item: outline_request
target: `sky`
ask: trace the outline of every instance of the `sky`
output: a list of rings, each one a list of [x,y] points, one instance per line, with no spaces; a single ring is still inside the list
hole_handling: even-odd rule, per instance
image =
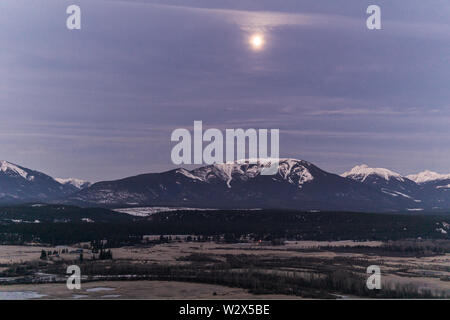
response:
[[[176,128],[192,129],[194,120],[202,120],[204,126],[221,129],[231,128],[280,129],[280,156],[307,160],[330,172],[341,173],[358,164],[387,168],[406,175],[427,169],[445,173],[450,171],[450,2],[437,0],[424,1],[374,0],[322,1],[276,0],[147,0],[1,0],[0,5],[0,158],[57,177],[74,177],[94,181],[117,179],[141,173],[158,172],[174,168],[170,156],[173,145],[169,137]],[[82,12],[82,30],[66,29],[66,8],[72,4],[80,5]],[[368,30],[366,8],[371,4],[380,5],[382,15],[382,30]],[[248,44],[253,33],[264,37],[264,44],[258,51]]]

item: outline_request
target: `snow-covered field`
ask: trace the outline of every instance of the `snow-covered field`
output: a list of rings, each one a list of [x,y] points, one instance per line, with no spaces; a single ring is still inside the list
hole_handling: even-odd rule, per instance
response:
[[[164,212],[185,211],[205,211],[218,210],[220,209],[208,208],[200,208],[178,207],[136,207],[134,208],[121,208],[113,209],[113,211],[124,213],[134,216],[141,217],[146,217],[160,212]],[[250,211],[262,210],[258,208],[253,209],[246,209]]]
[[[143,217],[149,216],[156,213],[163,212],[170,212],[183,210],[186,211],[195,211],[218,210],[216,209],[196,208],[174,207],[138,207],[134,208],[124,208],[114,209],[113,211],[124,213],[134,216]]]

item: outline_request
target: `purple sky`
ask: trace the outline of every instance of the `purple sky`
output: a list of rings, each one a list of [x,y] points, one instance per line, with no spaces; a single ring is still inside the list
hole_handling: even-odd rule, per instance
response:
[[[170,134],[176,127],[192,128],[194,120],[202,120],[205,126],[220,128],[280,128],[281,156],[305,159],[328,171],[340,173],[359,163],[388,168],[406,174],[428,169],[450,173],[450,4],[448,0],[410,1],[260,0],[136,1],[102,0],[1,0],[0,5],[0,158],[59,177],[75,177],[96,181],[173,168],[170,158]],[[65,28],[66,9],[72,3],[82,7],[82,31],[70,31]],[[382,31],[367,31],[365,10],[369,4],[378,4],[382,10]],[[248,39],[253,32],[263,34],[266,42],[262,50],[254,51],[248,46]]]

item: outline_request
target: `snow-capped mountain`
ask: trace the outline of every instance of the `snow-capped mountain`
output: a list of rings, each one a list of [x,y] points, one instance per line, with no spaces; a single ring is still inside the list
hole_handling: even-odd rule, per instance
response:
[[[192,170],[178,169],[161,173],[146,174],[115,181],[99,182],[67,198],[65,203],[93,206],[180,206],[226,208],[285,208],[307,210],[334,210],[381,211],[400,210],[413,201],[408,199],[403,201],[363,183],[326,172],[306,161],[294,159],[280,159],[277,174],[270,176],[260,175],[263,168],[268,166],[268,162],[258,163],[251,163],[243,161],[205,166]]]
[[[272,160],[274,159],[261,162],[247,160],[247,161],[242,160],[234,162],[222,164],[218,164],[202,167],[189,172],[188,170],[180,169],[179,173],[183,174],[194,179],[205,182],[212,182],[216,180],[225,182],[227,187],[231,188],[231,183],[238,181],[247,181],[260,175],[263,168],[271,166],[270,165]],[[280,177],[292,184],[302,188],[303,184],[313,180],[314,179],[307,167],[312,165],[305,161],[290,159],[279,159],[278,174],[276,177]]]
[[[74,192],[73,188],[65,186],[56,181],[51,177],[43,173],[25,168],[7,161],[1,160],[0,163],[0,203],[19,203],[35,201],[49,201],[66,196]]]
[[[431,171],[427,170],[416,174],[407,176],[412,180],[419,184],[423,190],[422,194],[429,202],[433,209],[441,210],[450,208],[450,174],[441,174]]]
[[[416,203],[422,203],[421,196],[422,188],[415,182],[393,171],[383,168],[372,168],[364,164],[356,166],[349,171],[342,174],[341,176],[355,180],[371,186],[390,196],[411,200]],[[409,208],[412,209],[419,209],[417,208]]]
[[[419,173],[406,176],[409,179],[419,184],[427,183],[430,182],[446,180],[450,180],[450,174],[440,174],[436,172],[435,172],[427,170],[424,171]]]
[[[348,177],[357,181],[364,182],[368,179],[380,178],[385,181],[388,181],[392,179],[400,181],[404,181],[404,178],[399,174],[390,170],[383,168],[372,168],[364,164],[358,165],[354,167],[349,171],[342,174],[343,177]]]
[[[90,182],[84,180],[73,178],[66,178],[68,179],[60,178],[55,178],[56,181],[63,185],[69,186],[73,186],[76,190],[76,191],[84,189],[92,185]]]

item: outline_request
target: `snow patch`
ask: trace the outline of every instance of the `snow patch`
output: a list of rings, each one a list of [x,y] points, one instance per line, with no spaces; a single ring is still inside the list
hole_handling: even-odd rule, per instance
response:
[[[88,187],[92,184],[89,182],[84,180],[73,178],[66,178],[68,179],[60,178],[55,178],[54,180],[63,185],[71,185],[80,190],[84,188]]]
[[[34,291],[2,291],[4,292],[0,292],[0,300],[21,300],[36,299],[41,298],[47,296]]]
[[[180,207],[136,207],[132,208],[121,208],[113,209],[113,211],[127,214],[138,217],[145,217],[150,216],[157,213],[163,212],[186,211],[216,211],[221,209],[213,208],[202,208]],[[252,209],[233,209],[236,210],[255,211],[262,210],[261,208],[256,208]]]
[[[115,289],[116,288],[104,287],[94,287],[96,288],[92,288],[86,289],[86,292],[95,292],[110,291],[114,291]]]

